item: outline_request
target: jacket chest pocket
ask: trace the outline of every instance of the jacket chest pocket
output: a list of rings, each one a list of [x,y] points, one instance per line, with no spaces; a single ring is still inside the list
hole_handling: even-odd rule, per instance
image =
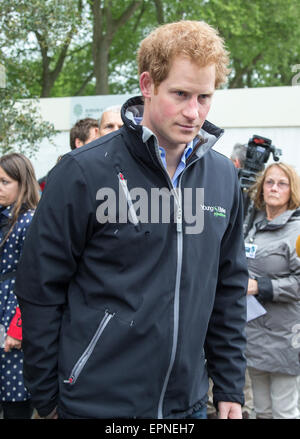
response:
[[[96,331],[94,335],[90,341],[87,347],[83,353],[77,361],[72,370],[68,379],[63,382],[72,385],[74,385],[88,360],[92,354],[97,343],[110,321],[115,315],[107,311],[106,310],[103,318],[98,326]]]

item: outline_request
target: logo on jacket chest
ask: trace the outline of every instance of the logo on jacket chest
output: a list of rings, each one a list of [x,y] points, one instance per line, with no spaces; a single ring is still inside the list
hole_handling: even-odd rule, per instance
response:
[[[202,211],[207,211],[211,212],[214,216],[226,218],[226,210],[225,208],[220,206],[216,206],[206,205],[202,204],[201,207],[204,210]]]

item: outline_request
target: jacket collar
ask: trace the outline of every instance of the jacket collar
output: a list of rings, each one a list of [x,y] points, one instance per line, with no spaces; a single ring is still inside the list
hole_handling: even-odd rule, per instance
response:
[[[268,221],[266,217],[266,212],[264,211],[259,212],[256,218],[254,223],[256,230],[276,230],[282,228],[286,223],[292,219],[292,217],[296,217],[300,216],[300,208],[296,208],[298,209],[291,210],[287,210],[280,215],[276,217],[272,220]]]
[[[158,166],[160,160],[159,155],[158,142],[154,133],[148,128],[138,124],[135,122],[136,118],[142,118],[144,109],[143,96],[138,96],[129,99],[123,106],[121,112],[122,119],[124,123],[123,129],[125,129],[131,140],[127,143],[128,148],[136,155],[153,166]],[[206,154],[214,145],[219,138],[223,135],[224,131],[206,120],[193,142],[193,151],[188,160],[189,162],[197,160]],[[145,148],[141,148],[141,140],[144,144]]]

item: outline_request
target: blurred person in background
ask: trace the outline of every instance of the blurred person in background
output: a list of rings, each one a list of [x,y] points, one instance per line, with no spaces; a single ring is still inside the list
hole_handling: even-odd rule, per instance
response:
[[[21,349],[22,339],[22,325],[20,309],[14,291],[16,273],[26,234],[39,199],[39,189],[31,162],[23,154],[11,153],[0,157],[0,285],[0,328],[1,332],[0,363],[1,370],[0,379],[0,399],[2,406],[4,419],[26,419],[31,417],[32,411],[30,397],[23,381],[23,353]]]
[[[70,131],[70,135],[69,140],[71,150],[75,150],[75,149],[85,145],[86,144],[91,142],[99,137],[99,124],[97,120],[92,118],[86,118],[77,121]],[[38,180],[41,192],[44,190],[46,183],[48,174]],[[61,154],[58,158],[56,163],[62,158]]]
[[[121,116],[121,106],[117,105],[115,106],[107,107],[103,112],[99,122],[99,130],[100,136],[102,136],[119,129],[123,126],[123,122]]]
[[[243,168],[245,163],[247,150],[247,145],[239,143],[236,143],[234,146],[230,157],[234,164],[236,168],[241,169],[239,168]]]
[[[73,150],[91,142],[99,137],[99,125],[97,120],[92,118],[85,118],[77,121],[70,131],[70,146],[71,150]]]
[[[300,294],[300,260],[296,254],[295,243],[299,234],[300,224],[300,200],[299,177],[292,166],[282,163],[270,164],[258,179],[251,192],[257,211],[253,224],[244,242],[251,245],[251,251],[247,256],[250,277],[248,288],[248,295],[254,295],[266,310],[265,314],[247,323],[247,347],[246,351],[247,363],[253,388],[254,406],[257,418],[272,418],[293,419],[299,417],[298,402],[298,391],[297,378],[300,374],[299,355],[300,351],[299,338]]]

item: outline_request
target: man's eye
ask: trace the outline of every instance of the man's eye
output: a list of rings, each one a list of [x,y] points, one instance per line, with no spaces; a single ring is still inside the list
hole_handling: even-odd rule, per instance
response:
[[[175,93],[179,96],[183,96],[186,94],[182,91],[178,91]]]

